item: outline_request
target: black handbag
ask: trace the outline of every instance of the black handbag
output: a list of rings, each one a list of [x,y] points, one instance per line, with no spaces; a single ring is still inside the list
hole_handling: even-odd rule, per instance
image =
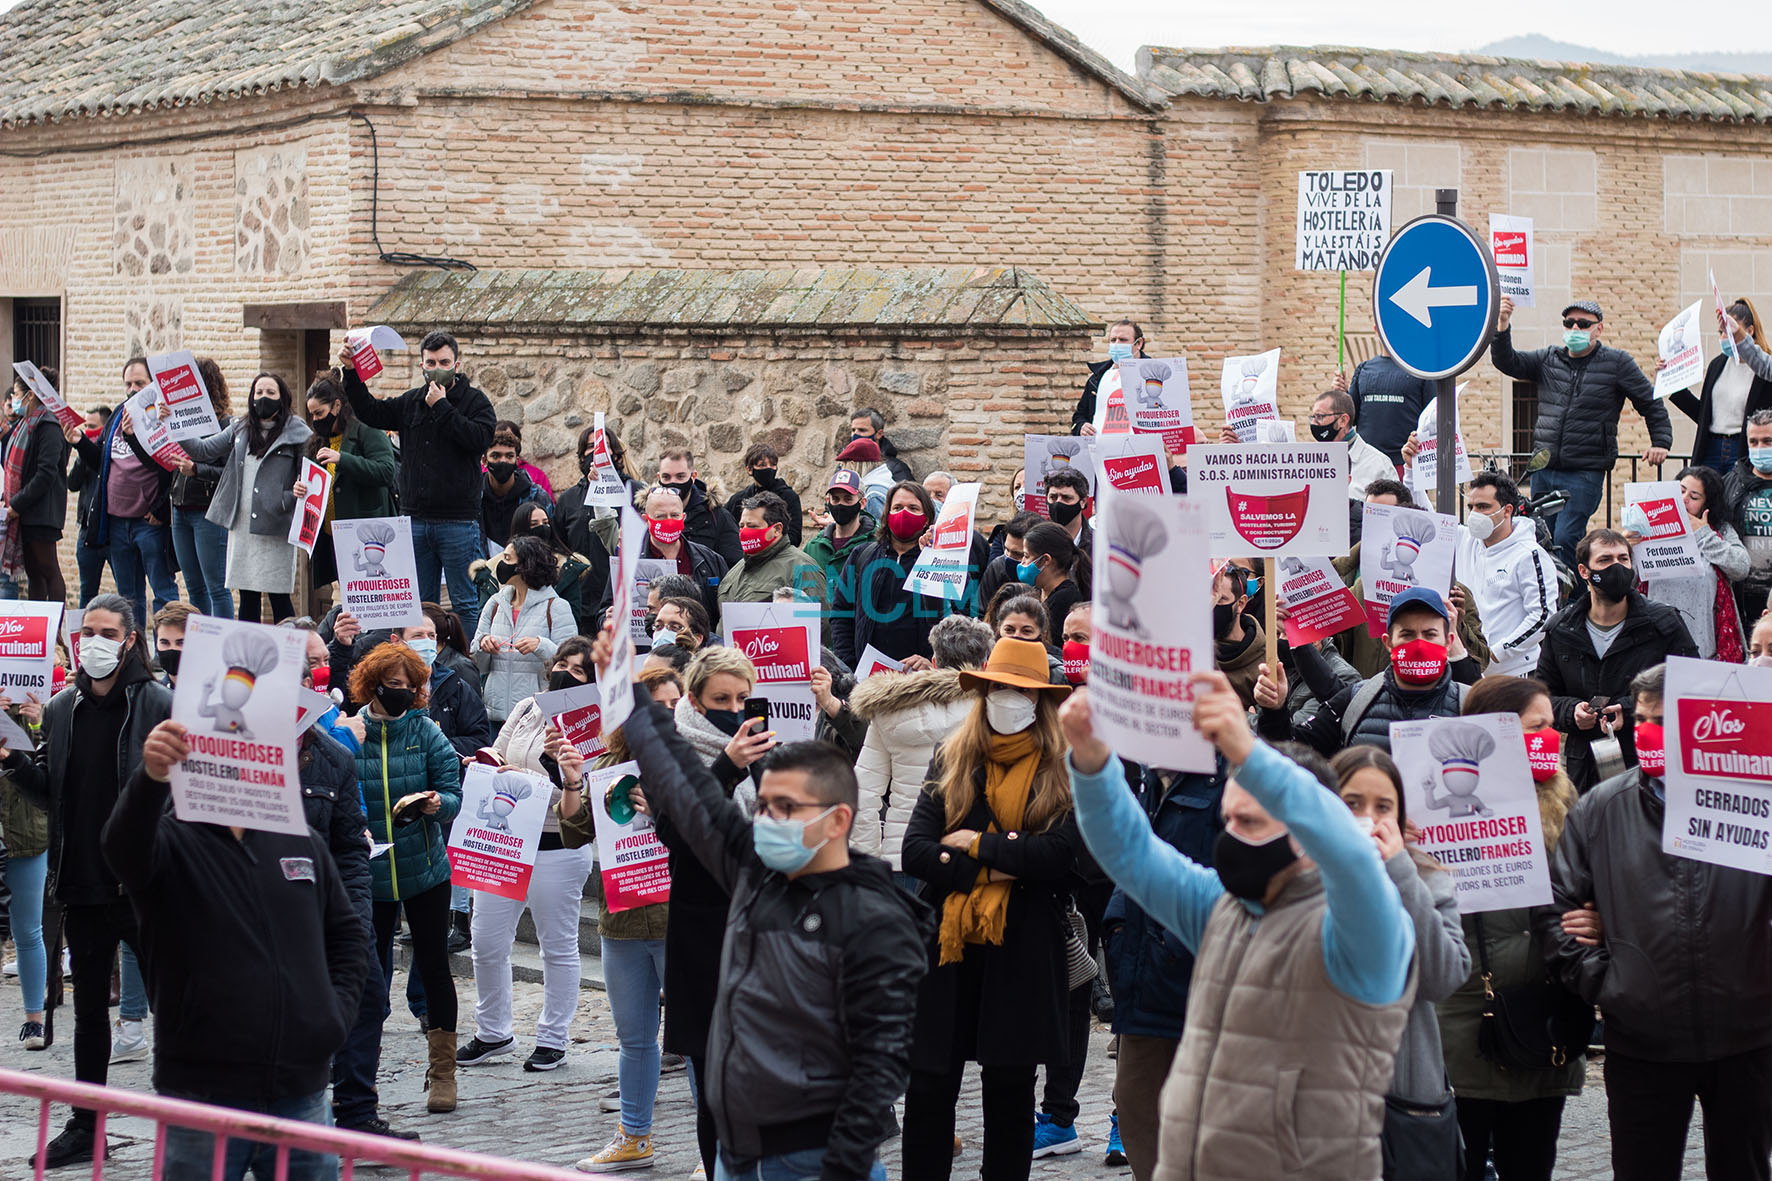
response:
[[[1484,1002],[1478,1037],[1479,1054],[1505,1069],[1532,1070],[1560,1068],[1586,1051],[1594,1026],[1593,1008],[1549,975],[1535,984],[1499,989],[1494,986],[1488,958],[1482,915],[1476,921],[1481,978],[1484,990]]]
[[[1464,1152],[1462,1134],[1456,1117],[1455,1100],[1449,1088],[1445,1100],[1431,1104],[1411,1102],[1386,1094],[1384,1118],[1381,1134],[1382,1174],[1384,1181],[1457,1181],[1463,1166]]]

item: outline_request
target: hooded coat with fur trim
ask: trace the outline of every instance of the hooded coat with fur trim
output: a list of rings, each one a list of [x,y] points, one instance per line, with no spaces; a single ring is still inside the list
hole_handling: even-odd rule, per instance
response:
[[[879,673],[858,683],[849,700],[851,712],[869,723],[868,734],[856,763],[860,808],[851,839],[852,847],[884,858],[896,872],[901,869],[901,851],[905,830],[937,746],[956,729],[980,698],[979,692],[960,687],[958,670],[932,669],[913,673]]]

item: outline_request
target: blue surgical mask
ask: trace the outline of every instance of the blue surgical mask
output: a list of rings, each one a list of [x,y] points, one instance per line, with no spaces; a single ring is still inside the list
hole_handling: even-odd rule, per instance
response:
[[[408,640],[406,646],[423,660],[427,668],[434,667],[438,653],[438,644],[435,639],[427,638]]]
[[[1109,342],[1108,349],[1109,357],[1112,362],[1117,363],[1133,359],[1134,355],[1133,345],[1128,342],[1117,342]]]
[[[1019,564],[1016,568],[1017,579],[1021,584],[1033,585],[1039,576],[1039,566],[1036,558]]]
[[[758,815],[752,823],[753,847],[758,857],[769,869],[790,874],[800,871],[828,841],[828,837],[816,846],[807,847],[804,843],[806,821],[792,819],[778,820],[766,815]],[[829,815],[834,810],[834,806],[810,819],[815,822]]]
[[[25,407],[25,403],[23,398],[13,398],[10,403],[10,407],[11,413],[15,416],[20,416],[24,413]]]
[[[1749,447],[1748,454],[1751,466],[1758,471],[1765,472],[1772,472],[1772,447]]]
[[[1724,356],[1734,357],[1735,353],[1734,341],[1730,335],[1724,335],[1721,339],[1721,351]]]
[[[1568,329],[1563,332],[1563,341],[1567,349],[1572,353],[1584,353],[1589,347],[1591,342],[1591,333],[1584,330]]]

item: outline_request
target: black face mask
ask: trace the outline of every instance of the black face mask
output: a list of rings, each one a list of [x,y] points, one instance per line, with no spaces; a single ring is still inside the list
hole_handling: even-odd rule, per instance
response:
[[[827,511],[834,522],[840,525],[846,526],[856,520],[861,510],[861,504],[835,504],[827,503]]]
[[[261,421],[273,419],[279,414],[282,408],[280,400],[276,398],[257,397],[252,400],[252,414]]]
[[[551,544],[553,537],[551,524],[545,523],[530,525],[519,531],[523,535],[530,536]]]
[[[776,487],[777,479],[776,469],[762,468],[752,469],[751,476],[758,487],[766,490]]]
[[[594,453],[584,453],[579,458],[579,468],[581,474],[588,475],[593,467],[594,461]]]
[[[1224,640],[1232,629],[1236,619],[1236,608],[1234,603],[1215,604],[1213,608],[1213,622],[1215,640]]]
[[[1332,423],[1330,424],[1310,424],[1309,429],[1313,438],[1320,442],[1326,442],[1333,441],[1339,432],[1339,428]]]
[[[587,682],[577,676],[569,669],[559,669],[552,673],[548,682],[550,691],[558,691],[581,686]]]
[[[379,685],[374,692],[383,713],[390,717],[399,717],[412,708],[416,699],[416,691],[412,689],[391,687],[386,685]]]
[[[1623,601],[1635,584],[1635,576],[1633,567],[1620,563],[1614,564],[1599,570],[1590,570],[1587,580],[1599,596],[1613,602]]]
[[[490,476],[497,482],[502,484],[511,480],[518,466],[513,462],[500,461],[487,463],[487,470]]]
[[[337,415],[315,418],[310,423],[316,436],[326,439],[333,437],[338,432],[339,419]]]
[[[704,716],[716,729],[729,736],[736,736],[744,720],[742,712],[733,710],[710,710],[704,711]]]
[[[1048,513],[1052,522],[1061,526],[1067,526],[1082,513],[1082,503],[1059,502],[1048,499]]]
[[[502,584],[510,581],[518,571],[515,564],[501,559],[493,564],[493,572],[496,580]]]
[[[657,612],[646,612],[644,619],[644,630],[648,636],[652,635],[657,629]]]
[[[1292,849],[1288,833],[1282,833],[1263,843],[1251,845],[1226,830],[1219,833],[1214,845],[1214,863],[1216,871],[1226,891],[1241,899],[1258,902],[1265,897],[1271,879],[1296,861],[1298,856]]]
[[[163,670],[170,676],[174,677],[178,675],[180,659],[182,658],[182,649],[166,649],[157,652],[157,660]]]
[[[692,480],[679,483],[660,481],[661,485],[677,494],[684,502],[686,507],[694,505],[698,498],[699,492]]]

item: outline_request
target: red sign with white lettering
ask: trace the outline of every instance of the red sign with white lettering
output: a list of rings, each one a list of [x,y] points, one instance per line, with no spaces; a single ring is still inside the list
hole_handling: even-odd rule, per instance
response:
[[[1113,488],[1124,491],[1146,491],[1167,492],[1162,476],[1158,469],[1159,464],[1148,456],[1130,456],[1118,458],[1104,456],[1101,461],[1104,472]]]
[[[43,659],[48,655],[50,640],[49,630],[50,620],[44,616],[0,617],[0,657],[26,659]]]
[[[1259,550],[1277,550],[1297,536],[1305,521],[1310,498],[1309,485],[1295,492],[1266,496],[1238,492],[1227,486],[1225,491],[1233,526],[1242,537]]]
[[[782,627],[784,628],[737,629],[732,632],[732,642],[751,662],[756,669],[758,684],[808,682],[810,669],[805,627]]]
[[[1529,265],[1527,242],[1527,235],[1523,232],[1499,231],[1492,234],[1494,261],[1498,267],[1525,267]]]
[[[1748,780],[1772,784],[1772,703],[1706,698],[1679,699],[1680,750],[1683,769],[1690,774]]]

